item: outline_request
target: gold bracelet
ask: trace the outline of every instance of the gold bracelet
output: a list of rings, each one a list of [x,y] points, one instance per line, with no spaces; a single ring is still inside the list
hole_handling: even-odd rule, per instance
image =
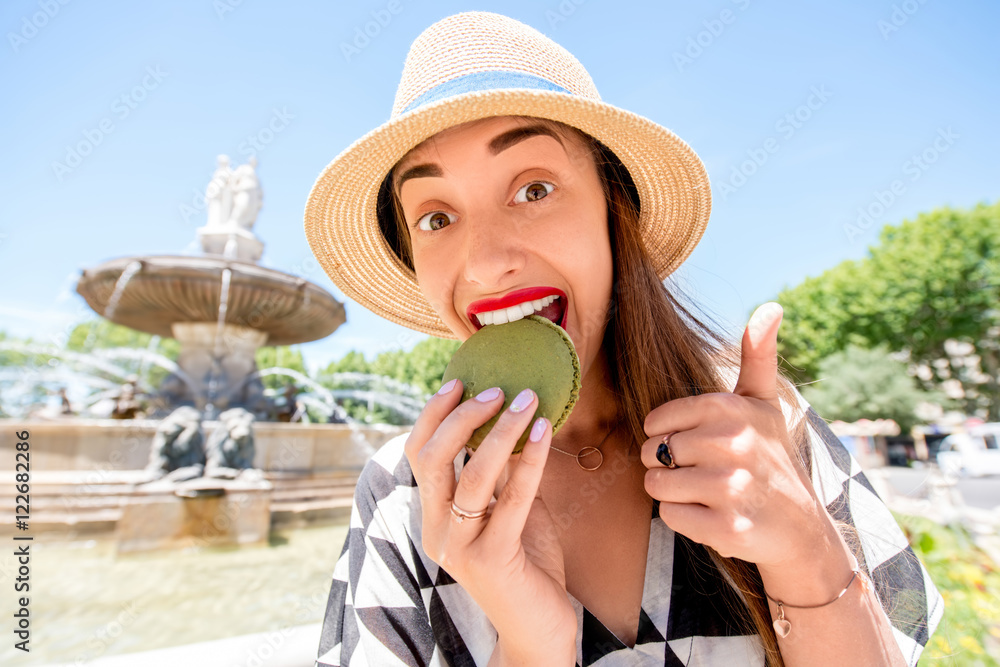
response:
[[[828,602],[815,605],[793,605],[774,599],[765,590],[765,596],[777,605],[779,615],[777,619],[773,622],[773,626],[777,635],[782,638],[787,637],[791,631],[791,623],[784,617],[784,607],[804,609],[810,609],[823,607],[833,603],[842,597],[850,588],[856,578],[860,575],[862,579],[862,584],[866,591],[869,590],[867,578],[859,569],[853,569],[851,578],[841,592]]]

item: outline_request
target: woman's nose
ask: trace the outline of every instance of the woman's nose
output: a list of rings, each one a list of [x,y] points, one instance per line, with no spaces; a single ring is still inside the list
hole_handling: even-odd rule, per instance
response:
[[[499,216],[481,217],[465,227],[469,234],[466,244],[466,253],[464,274],[467,281],[489,288],[500,285],[508,275],[517,273],[524,267],[525,259],[522,240],[517,236],[516,230],[506,223]]]

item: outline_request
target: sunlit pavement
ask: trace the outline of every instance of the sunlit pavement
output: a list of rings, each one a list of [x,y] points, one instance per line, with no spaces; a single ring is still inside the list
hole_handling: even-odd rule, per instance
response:
[[[268,546],[116,555],[109,541],[64,543],[38,542],[32,550],[33,584],[30,656],[14,650],[11,642],[0,648],[0,665],[98,667],[166,665],[189,667],[270,667],[311,666],[316,656],[320,624],[325,611],[333,568],[342,548],[348,529],[347,523],[290,530],[273,534]],[[12,554],[0,555],[0,578],[14,567]],[[0,599],[0,615],[12,618],[11,595]]]
[[[955,484],[957,489],[968,506],[980,509],[991,510],[1000,508],[1000,476],[957,478]],[[926,485],[928,477],[932,468],[908,468],[887,466],[881,469],[887,480],[897,492],[915,498],[926,496]]]
[[[143,652],[133,653],[99,659],[89,664],[93,667],[134,667],[139,664],[145,667],[174,667],[181,665],[192,667],[224,665],[228,667],[310,667],[314,664],[320,636],[321,623],[278,630]],[[76,663],[65,663],[58,667],[69,667]]]

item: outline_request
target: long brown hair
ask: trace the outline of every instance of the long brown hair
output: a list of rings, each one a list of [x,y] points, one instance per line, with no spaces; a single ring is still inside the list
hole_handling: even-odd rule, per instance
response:
[[[578,137],[589,148],[597,166],[605,196],[614,270],[612,295],[605,320],[599,324],[605,327],[602,346],[608,361],[611,383],[630,443],[637,451],[647,438],[643,426],[648,412],[668,401],[697,394],[729,391],[724,374],[739,369],[740,349],[701,320],[670,291],[656,274],[639,232],[639,195],[629,172],[611,150],[592,137],[572,127],[553,121],[544,121]],[[759,634],[765,651],[765,664],[769,667],[784,667],[760,575],[755,563],[721,556],[713,548],[687,540],[696,568],[713,563],[738,594],[731,621],[741,632]],[[379,197],[379,222],[387,242],[407,265],[413,268],[409,234],[390,172],[383,184]],[[796,446],[800,466],[809,471],[804,420],[797,414],[789,434]],[[779,376],[779,394],[794,411],[798,406],[793,385]]]
[[[720,374],[720,368],[737,369],[740,362],[739,349],[706,324],[669,291],[656,274],[639,232],[639,203],[637,191],[628,171],[611,151],[591,138],[608,205],[608,220],[615,269],[613,297],[603,343],[608,360],[612,384],[632,438],[631,443],[638,448],[647,438],[643,427],[646,415],[659,405],[681,397],[728,390]],[[738,559],[724,557],[708,546],[689,543],[696,551],[700,548],[741,596],[746,607],[733,606],[734,622],[743,631],[756,631],[764,646],[766,666],[783,666],[760,574],[755,564]],[[694,563],[706,560],[694,553]]]

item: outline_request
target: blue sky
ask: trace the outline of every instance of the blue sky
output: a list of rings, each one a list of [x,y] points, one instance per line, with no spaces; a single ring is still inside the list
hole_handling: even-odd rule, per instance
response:
[[[126,255],[194,253],[195,229],[206,221],[195,205],[221,152],[241,163],[256,152],[265,201],[254,231],[267,243],[262,264],[302,276],[342,296],[312,259],[301,225],[308,190],[323,167],[352,141],[387,119],[409,43],[427,26],[448,14],[471,9],[498,11],[534,26],[570,50],[589,69],[605,101],[646,116],[676,132],[698,152],[709,170],[715,201],[707,233],[677,277],[692,299],[738,335],[753,306],[845,259],[862,257],[882,226],[939,206],[967,207],[996,200],[999,183],[1000,48],[995,33],[1000,7],[996,2],[927,0],[806,3],[719,0],[699,3],[580,0],[477,2],[436,1],[286,2],[207,0],[151,3],[34,1],[0,4],[0,75],[6,99],[0,109],[0,330],[49,341],[92,314],[73,288],[81,268]],[[425,336],[393,325],[348,301],[348,322],[328,339],[301,346],[312,367],[357,348],[368,353],[414,344]],[[66,154],[82,141],[92,146],[78,164]],[[374,37],[345,49],[367,25]],[[876,212],[871,221],[857,226],[859,208]]]

